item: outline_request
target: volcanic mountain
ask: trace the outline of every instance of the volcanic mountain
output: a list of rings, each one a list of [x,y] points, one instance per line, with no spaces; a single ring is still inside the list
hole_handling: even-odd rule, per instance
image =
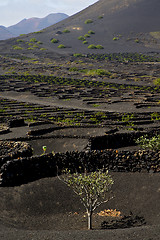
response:
[[[37,31],[39,31],[49,26],[65,19],[69,16],[63,13],[52,13],[54,14],[49,14],[49,15],[43,18],[37,18],[35,17],[27,19],[24,19],[20,22],[12,26],[8,27],[8,30],[13,33],[13,34],[17,36],[21,34],[25,34]]]
[[[61,13],[53,13],[43,18],[37,18],[35,17],[27,19],[24,19],[18,23],[14,25],[7,27],[1,26],[0,29],[0,40],[4,40],[9,38],[18,36],[21,34],[27,34],[33,32],[39,31],[54,24],[67,18],[68,16],[67,14]],[[2,31],[3,29],[3,33]]]
[[[30,52],[40,55],[40,49],[51,54],[52,52],[63,53],[93,53],[116,52],[143,52],[160,51],[160,1],[158,0],[99,0],[99,1],[80,12],[62,21],[43,30],[43,32],[30,34],[20,37],[23,42],[16,43],[17,39],[5,41],[0,43],[0,52],[4,51],[22,52],[26,54]],[[31,47],[27,48],[26,42],[32,41],[34,37],[35,43],[40,41],[43,44],[34,48]],[[21,49],[16,50],[11,47],[16,44]]]
[[[4,40],[9,38],[16,37],[15,35],[10,32],[9,32],[7,28],[3,26],[0,26],[0,40]]]

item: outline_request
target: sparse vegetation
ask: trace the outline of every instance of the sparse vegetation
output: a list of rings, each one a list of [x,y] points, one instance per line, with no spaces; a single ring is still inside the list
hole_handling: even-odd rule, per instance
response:
[[[103,49],[105,48],[101,45],[97,45],[96,48],[99,49]]]
[[[60,41],[57,39],[53,38],[52,40],[51,38],[51,43],[58,43]]]
[[[65,45],[61,44],[57,47],[61,49],[63,48],[66,48]]]
[[[30,42],[35,43],[37,42],[36,38],[32,38],[31,37]]]
[[[88,24],[93,23],[93,20],[91,19],[87,19],[85,22],[85,24]]]
[[[95,34],[95,32],[91,30],[90,31],[89,29],[88,34]]]
[[[160,135],[154,136],[150,138],[146,135],[144,136],[142,136],[136,140],[136,143],[143,149],[159,150],[160,148]]]
[[[138,43],[140,42],[139,39],[135,39],[135,42]]]
[[[19,46],[15,46],[17,45],[13,46],[13,49],[16,50],[23,50],[23,48]]]
[[[156,78],[154,81],[154,84],[160,86],[160,78]]]
[[[21,42],[20,43],[25,41],[21,39],[17,39],[17,42]]]
[[[88,49],[96,49],[97,48],[96,45],[92,44],[88,46]]]
[[[64,28],[63,33],[70,33],[70,30],[66,29],[65,30]]]
[[[90,38],[90,35],[89,34],[85,34],[84,37],[86,38]]]
[[[78,39],[79,40],[85,41],[85,37],[81,36],[79,36]]]
[[[92,70],[88,70],[86,74],[92,76],[97,76],[95,75],[102,76],[110,76],[111,74],[111,73],[103,69],[90,69]]]
[[[115,41],[119,40],[119,37],[115,37],[114,36],[113,41]]]

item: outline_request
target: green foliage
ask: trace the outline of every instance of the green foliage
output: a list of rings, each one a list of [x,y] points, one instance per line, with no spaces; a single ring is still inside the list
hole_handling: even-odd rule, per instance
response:
[[[73,72],[78,71],[78,68],[77,67],[73,67],[68,69],[70,70],[68,71]]]
[[[53,38],[52,40],[51,38],[51,43],[58,43],[60,41],[57,39]]]
[[[147,55],[136,53],[109,53],[107,54],[87,54],[87,58],[99,60],[104,60],[120,62],[151,62],[160,62],[160,58],[157,56],[153,56]]]
[[[93,211],[103,203],[107,202],[112,198],[108,196],[108,192],[113,184],[114,183],[112,178],[108,173],[108,171],[99,170],[99,171],[92,172],[88,174],[83,174],[77,173],[71,174],[71,172],[69,171],[65,171],[65,173],[61,178],[59,177],[60,181],[61,180],[73,189],[74,193],[78,195],[79,196],[82,203],[86,209],[88,216],[88,229],[92,229],[92,215]]]
[[[34,42],[37,42],[36,38],[32,38],[31,37],[30,42],[36,43]]]
[[[151,114],[151,120],[154,121],[160,121],[160,113],[155,112]]]
[[[88,24],[93,23],[93,20],[91,19],[87,19],[85,22],[85,24]]]
[[[160,78],[156,78],[154,81],[155,86],[156,85],[160,85]]]
[[[17,39],[17,42],[23,42],[25,41],[21,39]]]
[[[37,44],[44,44],[40,41],[38,41]]]
[[[91,30],[90,31],[89,29],[88,34],[95,34],[95,32]]]
[[[88,49],[97,49],[96,45],[92,44],[88,46]]]
[[[84,41],[86,39],[82,36],[80,36],[79,35],[78,40],[80,40]]]
[[[39,46],[35,45],[33,45],[33,48],[39,48]]]
[[[134,124],[132,120],[134,118],[134,114],[128,114],[124,113],[124,115],[122,117],[122,122],[126,123],[126,126],[132,126],[133,128]]]
[[[152,138],[148,138],[146,134],[145,136],[142,136],[136,140],[136,143],[143,149],[159,150],[160,148],[160,135],[154,136]]]
[[[83,44],[88,44],[88,41],[83,41]]]
[[[111,73],[103,69],[92,69],[88,71],[87,74],[87,75],[94,76],[98,75],[99,76],[110,76],[111,74]]]
[[[31,43],[27,43],[29,47],[30,46],[33,46],[35,44]]]
[[[66,29],[65,30],[64,28],[63,33],[70,33],[70,30]]]
[[[15,50],[22,50],[23,48],[19,46],[14,45],[13,48]]]
[[[99,49],[103,49],[105,48],[101,45],[97,45],[96,48]]]
[[[40,34],[38,33],[43,33],[43,30],[38,31],[33,33]]]
[[[113,41],[115,41],[119,40],[119,37],[115,37],[114,36]]]
[[[45,48],[40,48],[41,51],[45,51],[47,49]]]
[[[104,17],[102,16],[98,16],[98,19],[102,19]]]
[[[61,49],[66,47],[64,46],[66,45],[61,44],[57,47]]]
[[[85,34],[84,37],[86,38],[90,38],[90,35],[89,34]]]
[[[136,39],[135,42],[138,43],[140,42],[139,39]]]

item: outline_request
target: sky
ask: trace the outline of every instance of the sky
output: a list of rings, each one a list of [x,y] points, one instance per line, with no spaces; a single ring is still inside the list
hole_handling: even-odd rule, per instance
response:
[[[69,16],[74,14],[78,12],[92,4],[98,1],[99,0],[0,0],[0,25],[2,25],[6,27],[13,25],[17,23],[25,18],[38,17],[44,17],[51,13],[65,13],[69,15]]]

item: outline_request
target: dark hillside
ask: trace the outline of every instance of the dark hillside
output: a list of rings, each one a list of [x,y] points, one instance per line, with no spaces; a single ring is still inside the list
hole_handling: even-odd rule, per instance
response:
[[[45,53],[49,52],[66,53],[73,53],[77,52],[86,53],[121,52],[141,52],[160,51],[160,28],[159,24],[160,20],[160,4],[159,0],[120,0],[101,0],[90,6],[84,10],[54,25],[43,30],[43,32],[38,34],[34,33],[23,36],[22,38],[25,42],[30,40],[32,38],[36,38],[37,41],[41,41],[44,45],[41,45]],[[23,53],[28,54],[32,52],[41,55],[40,47],[32,48],[28,50],[26,44],[19,44],[22,49],[14,52]],[[12,49],[12,45],[15,45],[16,40],[12,40],[11,43],[7,41],[0,43],[0,53],[7,47],[10,52]],[[102,45],[101,49],[87,49],[90,44],[96,45]],[[51,41],[54,37],[59,43],[52,43]],[[64,45],[64,48],[57,48],[60,44]],[[89,24],[87,20],[91,20]]]

